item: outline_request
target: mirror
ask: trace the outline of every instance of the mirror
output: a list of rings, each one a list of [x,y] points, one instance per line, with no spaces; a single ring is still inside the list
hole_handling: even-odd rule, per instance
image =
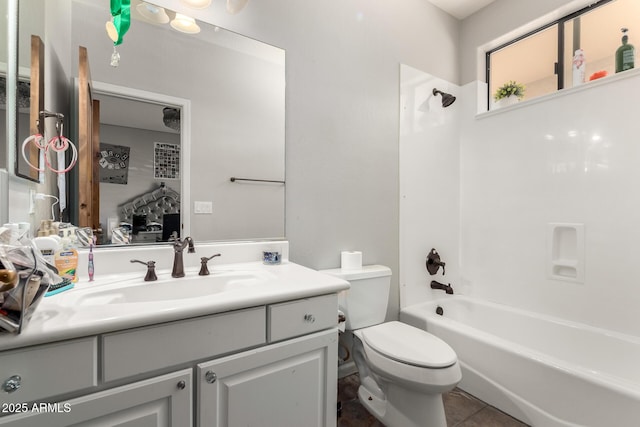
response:
[[[145,93],[144,98],[118,95],[111,89],[104,89],[101,84],[94,82],[94,98],[100,102],[100,187],[99,191],[100,223],[108,226],[104,237],[109,241],[118,222],[122,220],[131,225],[133,233],[131,239],[133,243],[165,241],[175,232],[180,237],[186,235],[179,226],[182,184],[179,157],[186,142],[182,144],[180,130],[182,105],[188,101],[172,100],[158,94]],[[135,141],[124,146],[119,144],[123,141]],[[148,160],[157,158],[159,164]],[[131,200],[123,205],[122,200]]]
[[[9,23],[8,6],[8,2],[4,1],[0,3],[0,15],[2,18],[2,31],[0,31],[0,169],[7,169],[7,147],[6,143],[7,137],[7,95],[6,91],[7,77],[8,47],[8,32],[10,27]],[[0,200],[0,203],[4,203],[4,200]]]
[[[27,0],[18,2],[19,12],[21,19],[19,19],[18,54],[18,81],[16,97],[17,109],[16,136],[15,148],[14,171],[16,176],[36,182],[40,182],[40,174],[37,169],[42,168],[44,159],[40,152],[34,144],[27,144],[23,154],[22,145],[25,138],[36,133],[42,133],[44,123],[38,124],[39,114],[44,108],[44,47],[41,36],[44,32],[44,9],[38,0]]]
[[[280,238],[284,237],[284,51],[268,45],[199,21],[200,33],[191,35],[177,32],[168,24],[152,24],[136,14],[139,1],[132,1],[132,23],[122,45],[116,47],[121,59],[117,67],[110,66],[110,61],[114,48],[105,31],[105,23],[110,17],[108,3],[85,0],[65,0],[58,10],[69,12],[71,25],[66,24],[67,39],[63,41],[59,32],[48,47],[46,61],[54,60],[54,76],[47,75],[46,85],[61,83],[61,68],[69,81],[78,72],[78,46],[86,46],[94,85],[100,88],[93,97],[102,103],[100,110],[106,112],[112,100],[151,103],[161,112],[166,107],[180,109],[181,129],[179,134],[165,127],[164,131],[171,139],[156,135],[149,140],[138,135],[147,130],[143,124],[119,123],[100,118],[100,144],[130,148],[129,173],[137,186],[129,179],[126,183],[100,182],[100,224],[105,233],[114,219],[116,210],[165,185],[179,193],[181,229],[200,241]],[[164,143],[179,147],[179,172],[171,176],[157,172],[160,168],[148,150],[151,143]],[[74,219],[73,204],[77,199],[77,173],[75,169],[65,176],[66,206],[64,219]],[[70,140],[76,141],[71,129],[76,126],[75,112],[69,116]],[[164,103],[143,94],[153,94],[180,101]],[[156,174],[143,183],[136,175],[145,171]],[[71,58],[71,70],[65,70],[62,58]],[[48,86],[45,92],[60,95],[62,91]],[[47,95],[46,107],[60,98]],[[143,114],[124,114],[128,120]],[[147,145],[142,152],[137,145],[143,141]],[[159,113],[158,121],[162,124],[163,114]],[[131,135],[123,134],[127,127]],[[57,26],[46,24],[47,29]]]

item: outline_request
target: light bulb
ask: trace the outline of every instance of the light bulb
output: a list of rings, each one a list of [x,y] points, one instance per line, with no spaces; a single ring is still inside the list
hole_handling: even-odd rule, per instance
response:
[[[196,24],[195,19],[181,14],[177,12],[175,18],[170,22],[171,27],[178,31],[189,34],[195,34],[200,32],[200,27]]]

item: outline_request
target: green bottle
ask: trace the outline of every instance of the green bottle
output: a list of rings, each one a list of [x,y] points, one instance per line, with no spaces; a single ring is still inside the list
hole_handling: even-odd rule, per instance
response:
[[[622,45],[616,50],[615,61],[615,71],[616,73],[628,70],[634,68],[635,48],[630,44],[628,42],[627,28],[622,28],[621,30],[623,34],[622,41]]]

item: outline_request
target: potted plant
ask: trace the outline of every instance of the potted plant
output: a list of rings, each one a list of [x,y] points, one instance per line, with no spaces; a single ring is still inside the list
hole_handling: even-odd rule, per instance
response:
[[[493,96],[496,106],[500,107],[513,104],[519,102],[524,96],[525,86],[514,81],[509,81],[497,89]]]

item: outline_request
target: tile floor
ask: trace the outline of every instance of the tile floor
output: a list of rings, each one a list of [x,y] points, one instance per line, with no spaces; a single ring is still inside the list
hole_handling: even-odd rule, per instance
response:
[[[457,388],[443,396],[448,427],[525,427],[528,426]],[[357,373],[338,380],[338,399],[342,407],[341,415],[338,419],[338,427],[384,427],[384,425],[374,418],[358,401],[357,392],[359,385],[359,379]]]

